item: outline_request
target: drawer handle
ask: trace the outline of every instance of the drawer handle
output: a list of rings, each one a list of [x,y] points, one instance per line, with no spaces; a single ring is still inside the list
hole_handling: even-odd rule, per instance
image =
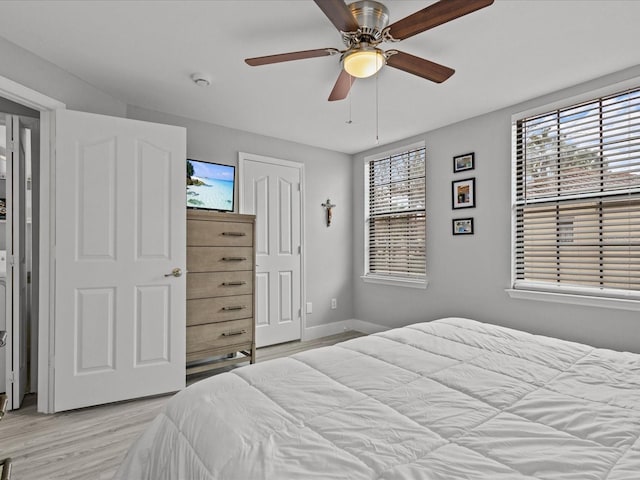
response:
[[[223,257],[222,260],[225,261],[246,261],[247,259],[247,257]]]
[[[230,311],[241,310],[246,308],[246,306],[226,306],[221,309],[224,311]]]
[[[230,332],[226,332],[222,333],[222,336],[235,336],[245,334],[247,333],[247,329],[243,329],[239,331]]]
[[[246,285],[246,282],[244,281],[233,281],[229,282],[223,282],[222,285],[225,286],[239,286]]]
[[[232,236],[237,237],[246,236],[246,233],[242,232],[223,232],[222,235],[225,236]]]

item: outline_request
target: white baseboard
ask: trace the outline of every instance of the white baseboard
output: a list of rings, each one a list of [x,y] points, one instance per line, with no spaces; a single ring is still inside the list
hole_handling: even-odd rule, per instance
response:
[[[390,327],[365,321],[356,319],[351,319],[350,321],[352,330],[368,334],[372,334],[388,330],[392,327]]]
[[[309,327],[303,330],[302,336],[302,340],[312,340],[341,333],[351,330],[369,334],[384,331],[389,329],[389,327],[384,326],[373,323],[355,319],[349,319],[341,321]]]
[[[302,333],[302,341],[312,340],[345,332],[351,329],[350,326],[351,320],[344,320],[342,321],[334,322],[305,328]]]

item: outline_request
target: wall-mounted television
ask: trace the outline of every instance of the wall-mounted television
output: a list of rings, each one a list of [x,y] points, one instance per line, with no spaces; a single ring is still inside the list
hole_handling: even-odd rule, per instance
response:
[[[187,159],[186,172],[186,183],[187,187],[186,198],[186,204],[188,208],[229,212],[234,211],[235,170],[235,166],[226,165],[192,159]]]

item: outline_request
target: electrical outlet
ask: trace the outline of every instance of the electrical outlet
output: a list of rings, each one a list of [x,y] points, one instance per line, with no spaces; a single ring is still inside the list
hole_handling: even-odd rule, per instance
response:
[[[331,301],[331,309],[336,309],[337,307],[337,300],[336,298],[332,298]]]
[[[311,314],[313,309],[312,308],[312,302],[307,302],[306,305],[306,312],[307,314]]]

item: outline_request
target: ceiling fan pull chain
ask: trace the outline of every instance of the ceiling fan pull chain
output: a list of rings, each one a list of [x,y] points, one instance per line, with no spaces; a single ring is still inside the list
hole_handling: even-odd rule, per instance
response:
[[[376,145],[379,145],[379,89],[378,87],[379,69],[377,73],[376,71],[375,79],[375,83],[376,107]]]
[[[348,125],[352,124],[352,99],[351,95],[348,95],[349,105],[349,112],[348,119],[346,122]],[[352,85],[353,81],[353,77],[349,76],[349,85],[350,83],[349,92],[350,92]]]

